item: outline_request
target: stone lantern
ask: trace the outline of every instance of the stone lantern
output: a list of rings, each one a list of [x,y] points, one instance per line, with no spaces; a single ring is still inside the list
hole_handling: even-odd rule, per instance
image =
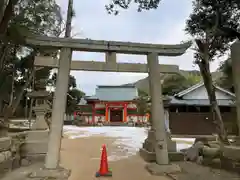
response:
[[[40,80],[35,84],[37,90],[32,92],[28,92],[27,96],[36,100],[36,105],[32,108],[36,115],[36,120],[32,126],[30,131],[27,131],[24,145],[22,147],[22,156],[25,157],[21,160],[26,164],[29,164],[40,161],[43,162],[45,158],[47,151],[48,142],[49,134],[49,128],[47,123],[45,119],[45,115],[51,110],[50,105],[47,104],[47,100],[51,99],[51,95],[50,93],[46,91],[46,80]]]
[[[48,129],[48,125],[45,119],[45,116],[51,109],[49,105],[48,103],[47,105],[47,100],[51,99],[51,95],[50,93],[46,91],[46,80],[40,80],[36,83],[36,87],[37,91],[34,91],[27,94],[27,96],[36,100],[36,103],[34,107],[33,108],[34,113],[35,111],[36,116],[36,120],[34,123],[32,127],[32,129],[37,130],[44,130]]]

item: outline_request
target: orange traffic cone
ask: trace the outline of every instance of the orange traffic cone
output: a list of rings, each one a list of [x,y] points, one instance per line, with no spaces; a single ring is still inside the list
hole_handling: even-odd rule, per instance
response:
[[[102,153],[101,157],[100,168],[98,172],[96,173],[96,177],[106,176],[110,177],[112,176],[112,172],[108,169],[108,165],[107,152],[106,147],[104,144],[102,147]]]

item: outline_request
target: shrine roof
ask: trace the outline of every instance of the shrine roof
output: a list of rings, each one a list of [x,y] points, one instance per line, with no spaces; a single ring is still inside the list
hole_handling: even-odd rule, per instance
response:
[[[116,85],[118,86],[114,85],[99,85],[96,87],[101,88],[135,88],[135,86],[133,85],[128,84],[130,85]]]
[[[95,95],[91,96],[86,98],[86,100],[92,100],[109,101],[131,101],[137,98],[138,96],[138,92],[136,87],[131,85],[117,86],[110,86],[106,85],[108,86],[97,86]]]
[[[169,96],[170,100],[169,104],[174,105],[182,105],[199,106],[210,106],[209,100],[207,99],[179,99],[173,96]],[[234,101],[230,99],[217,99],[218,105],[221,106],[235,106]]]

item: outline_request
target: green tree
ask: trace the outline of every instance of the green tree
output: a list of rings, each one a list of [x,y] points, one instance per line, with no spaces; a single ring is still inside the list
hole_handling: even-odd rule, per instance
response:
[[[190,74],[186,75],[170,75],[165,78],[164,79],[162,86],[162,93],[165,95],[173,95],[190,87],[196,84],[201,81],[201,76],[188,73]]]
[[[221,63],[219,67],[219,72],[220,70],[223,74],[223,76],[219,78],[218,82],[216,83],[220,84],[218,85],[224,88],[230,90],[228,91],[234,92],[233,78],[232,69],[232,65],[231,60],[230,58],[226,60]]]
[[[229,42],[233,41],[237,37],[230,36],[222,31],[226,28],[230,28],[235,30],[239,27],[240,7],[240,1],[236,0],[229,1],[221,0],[195,0],[193,4],[193,11],[190,16],[186,22],[186,32],[191,35],[192,35],[195,40],[196,44],[195,53],[195,63],[199,66],[200,70],[203,80],[209,99],[215,119],[218,134],[221,141],[228,143],[226,130],[225,130],[223,122],[219,108],[217,102],[213,82],[210,71],[210,62],[214,60],[220,56],[224,54],[229,47]]]
[[[117,15],[119,13],[119,9],[128,9],[130,5],[134,3],[137,4],[138,8],[137,7],[138,12],[141,12],[143,10],[157,9],[161,0],[111,0],[111,3],[105,6],[108,13],[111,14]]]
[[[14,13],[14,8],[16,4],[17,4],[19,0],[2,0],[0,3],[0,37],[3,34],[5,34],[8,27],[8,24],[12,17]]]
[[[4,120],[1,120],[1,129],[4,135],[6,132],[6,128],[8,125],[8,117],[14,113],[19,104],[23,102],[22,99],[33,77],[33,65],[34,57],[38,54],[46,54],[46,49],[29,48],[21,46],[21,42],[23,39],[23,35],[35,34],[36,35],[44,35],[59,36],[62,32],[62,26],[63,22],[59,6],[55,2],[54,0],[46,0],[42,1],[36,0],[31,1],[27,0],[19,0],[17,4],[13,5],[14,0],[9,0],[4,12],[4,16],[1,16],[1,9],[0,12],[0,50],[0,91],[1,89],[0,102],[2,108],[3,99],[8,105],[4,112]],[[44,68],[36,72],[36,77],[44,75],[47,79],[49,74],[49,69]],[[6,15],[10,13],[11,12],[11,19],[10,17],[6,23]],[[8,9],[11,5],[11,11]],[[49,55],[56,55],[56,51],[55,53]],[[8,4],[12,2],[12,5]]]
[[[137,111],[139,115],[144,115],[150,111],[149,108],[149,95],[145,92],[139,89],[138,90],[137,108]]]
[[[70,75],[69,78],[68,94],[67,97],[66,112],[67,114],[71,114],[77,109],[77,105],[78,105],[82,97],[85,96],[85,93],[78,89],[77,90],[76,80],[74,76]],[[50,81],[51,86],[55,87],[56,85],[57,77],[57,73],[54,73],[51,78]]]
[[[105,6],[108,13],[117,15],[119,11],[119,9],[128,9],[130,5],[134,3],[138,6],[137,10],[140,12],[143,10],[157,9],[161,0],[111,0],[111,2],[107,5]],[[16,4],[21,3],[21,1],[28,1],[26,0],[1,0],[0,3],[0,34],[6,31],[8,24],[12,17],[13,13],[12,13]],[[38,2],[43,4],[47,2],[45,0],[43,1],[38,1]]]

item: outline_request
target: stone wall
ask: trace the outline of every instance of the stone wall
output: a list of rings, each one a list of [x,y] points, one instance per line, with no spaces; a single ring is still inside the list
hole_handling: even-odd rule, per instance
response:
[[[6,137],[0,138],[0,178],[5,173],[10,171],[21,166],[27,166],[35,162],[40,161],[44,161],[47,152],[48,132],[43,130],[41,131],[29,131],[18,133],[11,134],[9,137]]]
[[[25,141],[23,145],[21,147],[21,151],[22,165],[28,165],[34,162],[39,161],[44,161],[47,151],[49,130],[33,130],[31,131],[27,131],[25,137]]]
[[[10,135],[12,136],[0,138],[0,176],[7,172],[12,170],[21,166],[21,147],[22,145],[25,141],[25,133],[18,133],[14,134]]]

